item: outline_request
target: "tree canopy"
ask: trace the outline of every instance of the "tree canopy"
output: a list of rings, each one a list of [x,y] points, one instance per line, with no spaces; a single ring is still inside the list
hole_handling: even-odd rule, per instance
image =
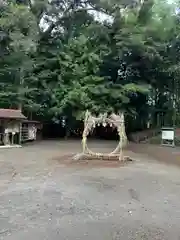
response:
[[[174,0],[171,4],[167,1],[161,0],[128,1],[118,0],[46,0],[11,0],[1,1],[0,6],[0,107],[11,108],[21,108],[27,115],[39,119],[60,119],[61,117],[81,119],[87,109],[94,113],[105,112],[117,112],[123,110],[135,123],[143,126],[149,119],[152,125],[163,124],[180,124],[180,111],[179,102],[180,96],[179,45],[180,41],[179,14],[179,2]]]

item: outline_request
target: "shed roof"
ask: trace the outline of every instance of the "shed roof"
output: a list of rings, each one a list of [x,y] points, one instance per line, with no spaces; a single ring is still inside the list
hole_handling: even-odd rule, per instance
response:
[[[41,122],[40,121],[32,120],[25,119],[24,121],[23,119],[23,123],[27,123],[40,124]]]
[[[22,113],[21,111],[16,109],[17,110],[13,109],[0,109],[0,118],[3,119],[1,118],[6,119],[26,119],[26,118]]]

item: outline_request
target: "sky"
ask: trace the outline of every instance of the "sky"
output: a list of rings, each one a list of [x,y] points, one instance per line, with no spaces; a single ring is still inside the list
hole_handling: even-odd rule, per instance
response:
[[[112,18],[106,14],[104,14],[104,13],[91,10],[90,12],[94,17],[96,20],[101,22],[105,21],[112,22]],[[40,24],[41,27],[45,30],[47,29],[49,25],[45,20],[46,19],[42,18]],[[178,3],[177,2],[177,0],[164,0],[164,2],[166,2],[170,4]]]

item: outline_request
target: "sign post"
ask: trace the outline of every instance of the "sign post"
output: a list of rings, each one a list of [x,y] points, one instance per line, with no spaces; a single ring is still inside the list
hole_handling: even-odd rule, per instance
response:
[[[175,139],[174,128],[170,127],[163,127],[162,129],[162,133],[161,144],[165,146],[169,146],[174,147],[175,145]]]

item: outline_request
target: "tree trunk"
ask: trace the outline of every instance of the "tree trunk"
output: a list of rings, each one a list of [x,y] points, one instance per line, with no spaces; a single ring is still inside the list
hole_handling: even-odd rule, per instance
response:
[[[24,84],[23,71],[23,70],[21,67],[19,70],[19,91],[18,89],[19,93],[18,92],[19,97],[18,110],[22,111],[23,104],[22,101],[22,95],[21,90]]]

